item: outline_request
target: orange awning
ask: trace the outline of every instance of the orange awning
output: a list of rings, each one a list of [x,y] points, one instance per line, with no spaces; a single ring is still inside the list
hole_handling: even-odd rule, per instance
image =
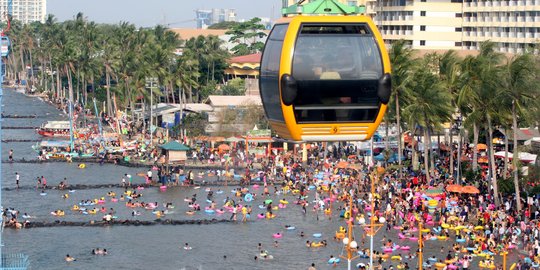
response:
[[[480,193],[479,189],[474,186],[464,186],[461,191],[462,193],[473,194],[478,194]]]
[[[458,193],[462,191],[462,186],[460,185],[451,184],[453,185],[448,185],[446,188],[447,191],[452,192],[458,192]]]
[[[337,168],[339,168],[343,169],[348,167],[349,165],[349,163],[345,161],[341,161],[337,164]]]
[[[477,146],[477,150],[480,151],[485,150],[487,149],[487,145],[485,144],[478,144]]]

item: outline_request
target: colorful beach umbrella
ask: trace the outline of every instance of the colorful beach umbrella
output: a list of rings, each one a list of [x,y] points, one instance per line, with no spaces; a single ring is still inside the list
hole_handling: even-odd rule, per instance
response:
[[[423,192],[428,196],[432,197],[441,195],[445,192],[441,189],[439,188],[436,188],[432,189],[428,189]]]
[[[471,194],[478,194],[480,193],[479,189],[474,186],[464,186],[461,191],[462,193]]]
[[[462,189],[462,186],[461,185],[451,184],[453,185],[448,185],[446,188],[447,191],[451,192],[455,192],[460,193]]]
[[[348,167],[349,165],[349,163],[345,161],[341,161],[337,164],[337,168],[343,169]]]

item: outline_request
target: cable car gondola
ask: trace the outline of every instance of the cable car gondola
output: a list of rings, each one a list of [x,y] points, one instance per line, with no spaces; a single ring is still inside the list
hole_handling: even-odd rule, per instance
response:
[[[329,15],[320,16],[298,15],[293,17],[284,17],[275,24],[266,42],[261,62],[260,91],[265,112],[272,127],[281,137],[296,141],[358,141],[370,139],[383,119],[391,92],[390,62],[382,37],[370,17],[363,15],[343,16]]]

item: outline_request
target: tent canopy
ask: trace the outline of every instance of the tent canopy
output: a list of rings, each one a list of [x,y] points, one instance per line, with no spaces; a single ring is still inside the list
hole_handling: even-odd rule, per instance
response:
[[[519,152],[519,160],[523,162],[531,163],[535,163],[537,158],[537,155],[525,152]],[[505,158],[506,152],[504,151],[500,151],[493,154],[498,158]],[[508,153],[508,157],[509,159],[513,159],[513,153],[509,152]]]

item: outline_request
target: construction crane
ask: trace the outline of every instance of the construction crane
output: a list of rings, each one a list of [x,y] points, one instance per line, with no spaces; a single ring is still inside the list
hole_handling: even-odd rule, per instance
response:
[[[169,23],[163,24],[168,27],[169,27],[173,25],[186,24],[184,23],[195,22],[198,20],[194,19],[189,19],[191,20],[186,20],[180,21]]]

